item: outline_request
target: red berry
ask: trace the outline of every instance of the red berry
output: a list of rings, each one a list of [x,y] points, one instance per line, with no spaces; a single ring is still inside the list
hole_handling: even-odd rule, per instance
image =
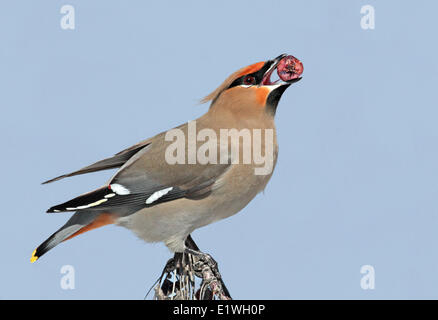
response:
[[[277,67],[277,73],[280,79],[284,81],[289,81],[298,78],[303,72],[303,64],[296,58],[290,55],[285,57],[279,62],[279,63]]]

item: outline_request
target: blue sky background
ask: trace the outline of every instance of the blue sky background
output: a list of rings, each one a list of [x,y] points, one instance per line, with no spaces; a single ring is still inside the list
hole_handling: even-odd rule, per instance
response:
[[[0,131],[2,180],[0,187],[2,203],[0,233],[0,299],[16,298],[35,299],[142,299],[171,254],[162,244],[145,244],[128,230],[113,226],[99,229],[62,244],[34,264],[28,262],[34,248],[68,219],[69,214],[45,214],[47,208],[103,184],[114,173],[109,171],[82,176],[43,186],[39,182],[111,155],[143,139],[197,117],[207,111],[208,105],[198,105],[198,100],[214,89],[232,72],[243,66],[275,57],[284,52],[295,55],[304,63],[304,79],[286,92],[280,103],[276,118],[280,150],[278,164],[268,187],[239,214],[196,231],[193,236],[200,247],[218,260],[224,278],[234,298],[263,299],[327,299],[438,298],[438,233],[437,175],[438,171],[438,108],[437,99],[438,61],[436,3],[428,1],[242,1],[225,3],[214,1],[70,1],[8,1],[0,5],[0,104],[2,113]],[[60,7],[69,3],[76,8],[76,30],[61,30]],[[360,288],[360,267],[367,264],[374,266],[376,274],[375,291]],[[376,30],[362,30],[360,8],[367,4],[374,5],[376,12]],[[60,288],[62,265],[74,265],[76,287],[73,291]]]

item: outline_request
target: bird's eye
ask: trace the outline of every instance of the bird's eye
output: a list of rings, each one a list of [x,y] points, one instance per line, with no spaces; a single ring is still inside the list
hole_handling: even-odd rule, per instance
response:
[[[243,79],[245,80],[243,81],[245,85],[253,85],[257,82],[256,81],[255,77],[251,76],[247,76]]]

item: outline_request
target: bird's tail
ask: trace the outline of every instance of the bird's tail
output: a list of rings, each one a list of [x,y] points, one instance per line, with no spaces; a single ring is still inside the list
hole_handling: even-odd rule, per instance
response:
[[[70,239],[84,232],[112,223],[114,221],[111,214],[93,211],[84,211],[86,210],[77,212],[59,229],[33,251],[30,261],[33,263],[44,254],[62,242]]]

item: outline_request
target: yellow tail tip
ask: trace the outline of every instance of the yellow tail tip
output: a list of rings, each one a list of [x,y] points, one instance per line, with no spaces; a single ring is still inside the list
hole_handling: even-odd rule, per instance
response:
[[[32,253],[32,255],[30,259],[30,262],[33,263],[39,258],[35,255],[36,253],[36,248]]]

